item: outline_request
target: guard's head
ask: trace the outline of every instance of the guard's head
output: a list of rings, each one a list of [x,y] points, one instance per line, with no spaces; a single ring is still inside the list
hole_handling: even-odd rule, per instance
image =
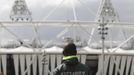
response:
[[[76,55],[77,54],[76,45],[73,43],[69,43],[64,47],[63,52],[64,57],[65,56],[69,56]]]

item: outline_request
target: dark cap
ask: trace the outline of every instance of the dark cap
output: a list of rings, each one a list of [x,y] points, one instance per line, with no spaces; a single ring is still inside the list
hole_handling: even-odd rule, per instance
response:
[[[63,55],[66,56],[76,55],[77,54],[76,45],[73,43],[69,43],[64,47],[63,51]]]

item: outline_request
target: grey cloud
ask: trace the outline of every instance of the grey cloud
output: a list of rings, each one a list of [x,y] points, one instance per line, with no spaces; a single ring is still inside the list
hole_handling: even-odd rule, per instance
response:
[[[121,21],[125,21],[132,22],[134,21],[134,13],[133,15],[134,11],[133,9],[134,3],[133,5],[134,1],[132,0],[112,0],[113,5],[115,9],[118,13],[120,17]],[[56,6],[49,6],[45,1],[47,0],[26,0],[26,1],[28,5],[28,7],[32,13],[33,19],[36,20],[43,20],[43,18]],[[87,9],[88,7],[89,9],[89,10],[93,11],[94,14],[96,14],[99,6],[100,0],[85,0],[85,4],[85,6],[82,5],[83,4],[78,4],[80,5],[76,7],[76,9],[79,21],[80,20],[89,20],[93,21],[95,17],[96,16],[91,13],[93,12],[88,11],[88,9]],[[50,20],[50,19],[54,20],[57,19],[62,20],[69,19],[73,19],[73,17],[72,8],[68,8],[61,6],[63,7],[61,7],[54,12],[48,19]],[[11,8],[13,4],[13,0],[1,0],[0,7],[0,20],[9,20],[9,16]],[[83,0],[80,1],[84,2]],[[84,7],[87,6],[87,7],[86,9],[86,7]]]
[[[133,15],[134,11],[133,9],[134,3],[134,1],[132,0],[112,0],[113,4],[113,5],[115,9],[118,13],[121,21],[124,22],[133,22],[134,20],[134,13]]]

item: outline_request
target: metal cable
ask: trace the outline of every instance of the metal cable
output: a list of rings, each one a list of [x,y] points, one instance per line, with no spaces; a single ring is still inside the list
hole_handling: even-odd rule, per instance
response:
[[[17,41],[21,42],[23,44],[24,44],[29,47],[33,49],[34,50],[31,46],[23,41],[23,43],[22,41],[18,36],[11,31],[9,31],[11,30],[6,27],[1,23],[0,24],[0,25],[10,33],[15,37],[17,38]]]
[[[85,28],[80,25],[82,24],[78,24],[81,29],[88,34],[89,38],[91,35],[92,34],[88,32]],[[93,36],[92,36],[93,38],[95,37]],[[94,39],[93,39],[94,41],[96,40]]]
[[[61,7],[61,4],[66,0],[62,0],[58,6],[57,6],[47,14],[47,16],[42,20],[45,20],[46,22],[46,20],[55,10],[59,8],[60,5]]]
[[[77,1],[79,1],[81,5],[85,6],[89,12],[90,13],[95,16],[97,14],[92,10],[90,9],[92,8],[88,8],[85,3],[80,0]]]
[[[68,32],[69,28],[71,28],[71,26],[70,26],[66,28],[58,34],[57,33],[56,40],[57,39],[61,37],[67,32]],[[46,47],[55,40],[54,38],[53,40],[49,40],[42,48],[45,48]]]
[[[77,21],[77,17],[75,5],[73,0],[71,1],[72,5],[73,13],[74,17],[74,21]]]
[[[123,42],[117,47],[114,49],[113,48],[113,52],[117,51],[120,47],[126,43],[134,37],[134,33],[133,35],[128,38],[128,39]]]
[[[33,28],[34,27],[34,33],[35,33],[35,41],[39,41],[34,43],[38,43],[39,42],[40,45],[42,45],[42,43],[41,43],[41,39],[40,40],[39,33],[38,33],[38,30],[37,27],[38,27],[38,24],[36,25],[34,24]],[[39,47],[37,46],[37,48]],[[36,39],[38,39],[36,40]],[[37,45],[38,45],[38,44]]]

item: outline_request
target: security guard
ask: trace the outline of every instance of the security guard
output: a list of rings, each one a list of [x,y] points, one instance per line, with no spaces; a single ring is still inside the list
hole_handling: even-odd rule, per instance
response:
[[[77,52],[75,44],[71,43],[70,43],[64,47],[63,52],[63,57],[64,55],[63,59],[62,64],[57,67],[54,72],[54,75],[90,75],[90,71],[89,67],[79,62],[77,56],[76,58]]]

